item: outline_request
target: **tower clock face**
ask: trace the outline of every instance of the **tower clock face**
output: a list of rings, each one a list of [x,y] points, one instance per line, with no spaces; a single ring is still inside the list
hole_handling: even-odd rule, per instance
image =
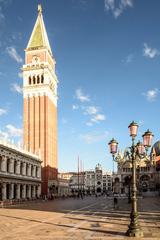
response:
[[[38,63],[40,60],[41,59],[37,56],[33,56],[32,59],[32,63]]]

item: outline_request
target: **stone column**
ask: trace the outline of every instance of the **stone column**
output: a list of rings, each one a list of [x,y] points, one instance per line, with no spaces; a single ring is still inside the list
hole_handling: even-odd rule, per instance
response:
[[[39,198],[41,194],[41,185],[38,185],[37,192],[37,197]]]
[[[14,159],[12,157],[10,160],[9,169],[9,173],[14,173]]]
[[[25,199],[26,197],[26,185],[24,183],[22,190],[22,198]]]
[[[41,176],[41,168],[39,167],[37,167],[37,178],[40,178]]]
[[[16,199],[20,199],[20,184],[17,184],[16,191]]]
[[[16,174],[20,174],[20,161],[19,160],[17,161]]]
[[[1,170],[2,172],[6,172],[7,168],[7,160],[6,156],[2,156],[2,161]]]
[[[30,200],[31,196],[31,185],[28,185],[28,197]]]
[[[33,193],[32,197],[35,198],[36,194],[36,186],[33,186]]]
[[[29,164],[28,167],[28,176],[31,176],[31,164]]]
[[[33,177],[36,177],[36,166],[34,164],[33,169]]]
[[[26,174],[26,164],[27,163],[23,162],[22,175],[25,176]]]
[[[6,183],[3,183],[2,186],[2,200],[6,200],[6,196],[7,198],[6,193]]]
[[[12,182],[10,185],[9,196],[9,198],[10,200],[14,198],[14,184]]]

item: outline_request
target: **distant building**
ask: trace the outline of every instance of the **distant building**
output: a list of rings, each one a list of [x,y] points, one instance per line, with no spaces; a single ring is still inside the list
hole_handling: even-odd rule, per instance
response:
[[[41,161],[39,157],[33,154],[23,150],[21,150],[14,146],[0,141],[0,201],[14,200],[18,200],[35,199],[40,197],[41,193]]]
[[[61,178],[69,180],[69,187],[71,192],[74,193],[78,193],[78,191],[83,192],[84,192],[87,194],[95,194],[100,195],[104,193],[109,192],[112,190],[112,173],[110,172],[105,172],[102,170],[102,166],[99,164],[97,164],[95,168],[95,170],[89,170],[77,173],[79,172],[71,172],[61,173],[60,176]]]

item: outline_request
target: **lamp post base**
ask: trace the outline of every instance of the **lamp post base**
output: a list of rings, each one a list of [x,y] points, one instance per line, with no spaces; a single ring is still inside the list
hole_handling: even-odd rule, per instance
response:
[[[129,225],[129,228],[126,233],[127,236],[132,237],[143,237],[144,235],[142,230],[140,229],[142,228],[136,227],[138,228],[133,228],[132,226],[132,229]]]
[[[138,221],[138,217],[139,215],[137,211],[133,212],[135,211],[131,211],[130,218],[130,223],[128,227],[128,229],[126,233],[127,236],[132,237],[143,237],[143,232],[140,226]],[[134,200],[133,198],[132,200]]]

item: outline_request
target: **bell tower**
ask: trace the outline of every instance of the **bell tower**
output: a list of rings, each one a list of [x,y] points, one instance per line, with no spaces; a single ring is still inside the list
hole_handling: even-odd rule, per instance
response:
[[[57,86],[58,80],[55,71],[55,65],[56,63],[52,53],[46,30],[43,19],[42,10],[41,5],[38,5],[38,16],[26,49],[25,50],[25,63],[23,66],[23,87],[24,109],[23,119],[24,121],[24,147],[25,149],[34,153],[40,153],[42,162],[42,194],[48,194],[48,184],[50,180],[56,180],[57,178],[58,167],[57,158]]]

